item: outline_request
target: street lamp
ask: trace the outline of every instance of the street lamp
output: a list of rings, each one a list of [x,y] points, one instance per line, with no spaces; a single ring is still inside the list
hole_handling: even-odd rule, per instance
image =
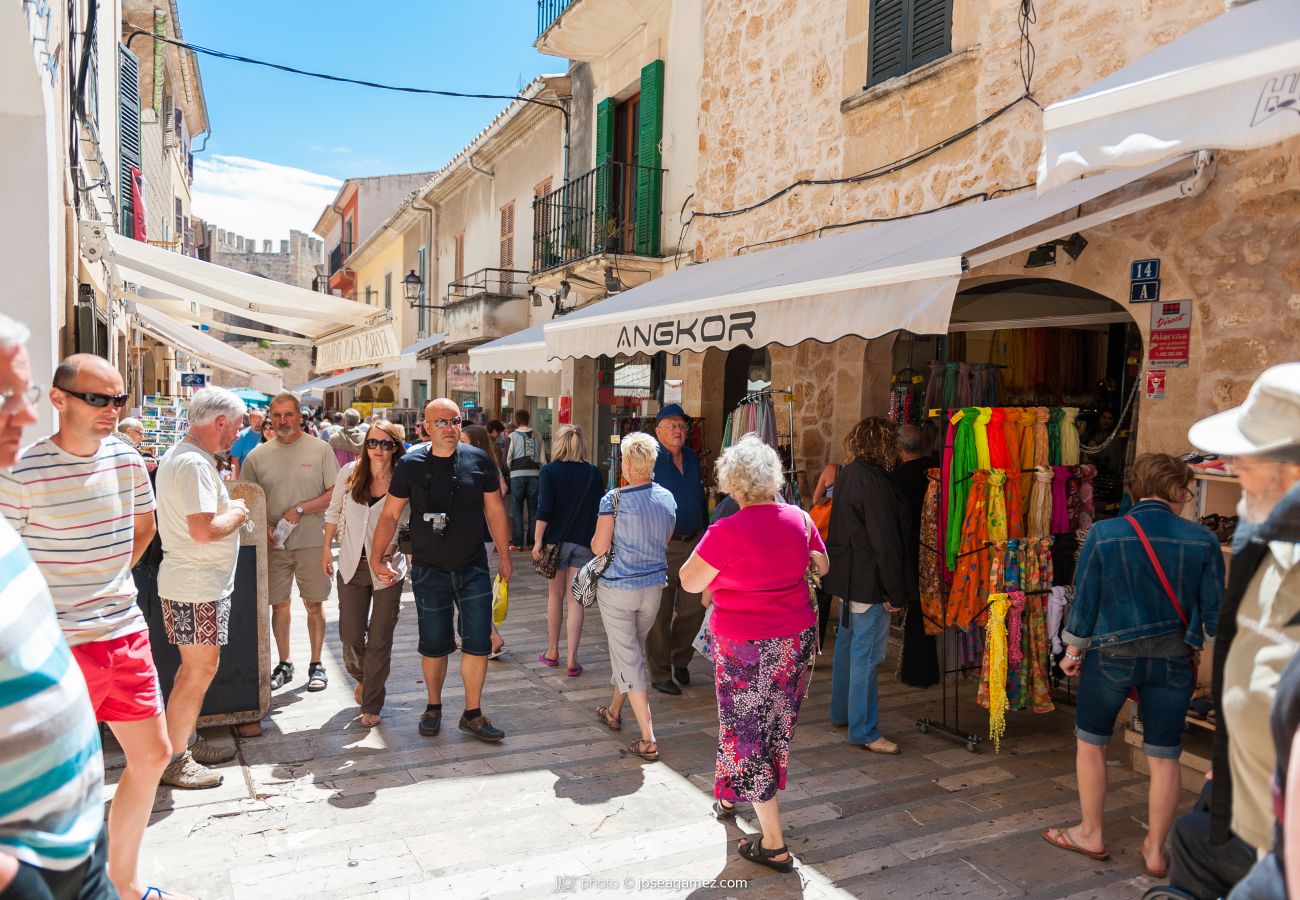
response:
[[[418,305],[423,285],[421,277],[412,269],[402,280],[405,298],[410,305],[414,308]]]

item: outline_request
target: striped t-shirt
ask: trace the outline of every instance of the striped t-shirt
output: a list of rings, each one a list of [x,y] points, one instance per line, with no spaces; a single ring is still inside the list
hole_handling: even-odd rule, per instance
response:
[[[103,774],[99,735],[80,668],[75,664],[54,615],[51,598],[43,578],[17,535],[7,523],[0,520],[0,851],[46,870],[68,870],[82,863],[90,854],[103,824],[102,790]]]
[[[131,445],[112,437],[104,438],[94,457],[80,457],[64,451],[47,436],[26,449],[10,473],[0,473],[0,508],[11,525],[18,531],[49,586],[61,627],[70,645],[117,638],[147,630],[147,624],[135,601],[136,590],[131,571],[135,516],[155,511],[153,491],[142,457]]]

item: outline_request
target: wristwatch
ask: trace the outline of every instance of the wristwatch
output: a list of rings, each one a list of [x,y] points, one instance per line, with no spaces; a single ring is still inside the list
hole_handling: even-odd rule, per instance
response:
[[[295,510],[300,516],[304,515],[304,509],[300,504],[299,506],[295,506]]]

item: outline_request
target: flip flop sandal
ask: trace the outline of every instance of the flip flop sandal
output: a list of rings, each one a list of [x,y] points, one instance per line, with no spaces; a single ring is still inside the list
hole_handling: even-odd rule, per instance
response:
[[[566,669],[566,675],[573,677],[582,676],[584,669],[580,664]]]
[[[762,847],[758,836],[741,841],[738,845],[738,853],[747,860],[767,866],[777,871],[785,873],[793,871],[794,863],[792,856],[781,862],[772,858],[783,853],[789,855],[788,848],[784,846],[770,850]]]
[[[503,643],[500,648],[490,652],[487,658],[491,660],[500,658],[504,653],[506,649],[506,645]]]
[[[546,656],[543,650],[538,656],[538,661],[544,665],[550,667],[558,667],[558,659],[552,659]]]
[[[1067,826],[1046,830],[1041,834],[1044,840],[1058,848],[1083,855],[1091,859],[1099,861],[1105,861],[1110,859],[1110,854],[1108,850],[1104,849],[1100,851],[1091,851],[1079,846],[1070,838]],[[1057,835],[1056,839],[1050,835],[1054,831]]]
[[[378,726],[381,720],[381,716],[377,714],[373,714],[373,721],[368,722],[367,719],[371,717],[371,714],[363,714],[359,720],[362,727],[371,728]]]
[[[648,761],[657,761],[659,758],[659,753],[657,747],[657,742],[649,742],[642,740],[637,740],[628,745],[622,752],[626,754],[633,755]],[[650,750],[649,747],[654,747],[654,750]]]
[[[608,728],[612,731],[617,731],[621,730],[621,717],[617,717],[610,715],[609,710],[607,706],[598,706],[595,711],[597,718]]]

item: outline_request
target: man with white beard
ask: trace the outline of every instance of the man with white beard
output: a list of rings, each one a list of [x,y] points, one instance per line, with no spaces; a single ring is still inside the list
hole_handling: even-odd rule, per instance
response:
[[[1226,595],[1221,609],[1213,655],[1213,698],[1219,714],[1214,743],[1209,809],[1190,813],[1177,820],[1172,836],[1171,884],[1199,898],[1223,898],[1249,871],[1259,853],[1272,849],[1274,814],[1271,780],[1276,760],[1268,720],[1282,671],[1300,647],[1300,470],[1300,363],[1288,363],[1266,370],[1254,384],[1244,404],[1196,423],[1188,434],[1192,445],[1223,458],[1227,470],[1239,478],[1242,496]]]

